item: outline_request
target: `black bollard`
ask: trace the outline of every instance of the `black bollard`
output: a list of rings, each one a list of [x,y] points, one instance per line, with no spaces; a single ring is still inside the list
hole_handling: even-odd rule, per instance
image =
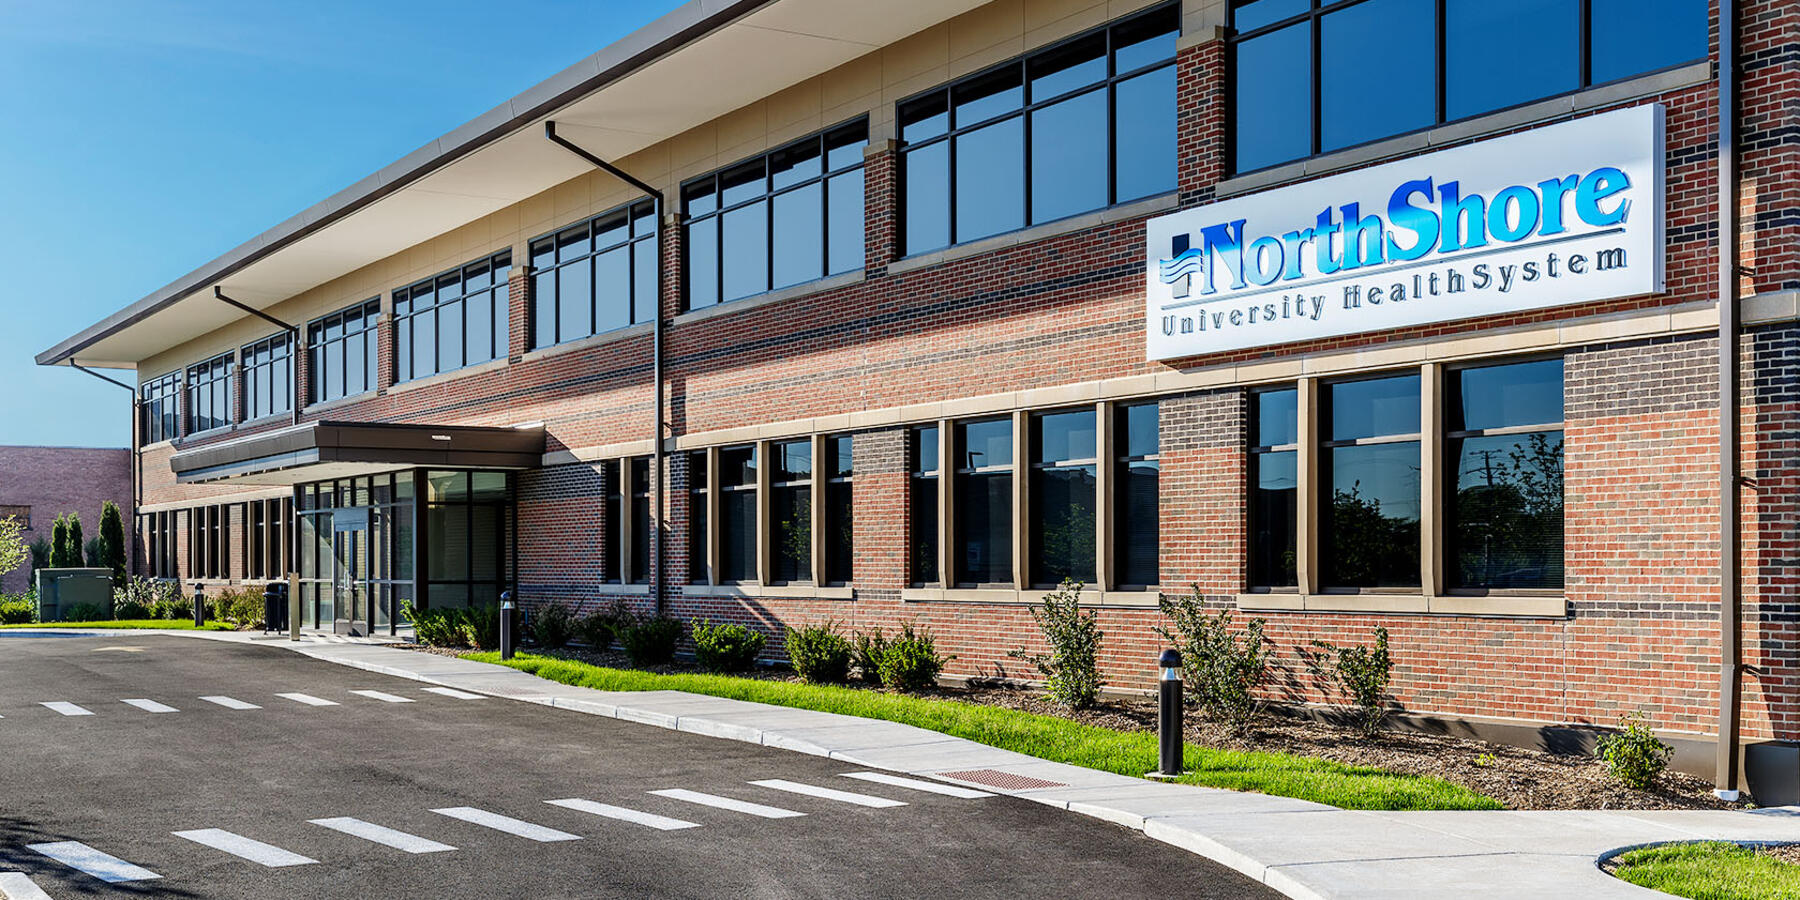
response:
[[[194,625],[198,628],[203,627],[206,621],[205,598],[202,585],[196,585],[194,590],[193,603]]]
[[[1159,686],[1160,692],[1159,725],[1160,775],[1172,777],[1181,774],[1184,742],[1183,735],[1183,686],[1181,670],[1182,661],[1179,653],[1173,649],[1164,649],[1159,657]]]
[[[516,637],[514,633],[515,607],[511,591],[501,593],[501,601],[499,629],[500,654],[503,661],[512,659],[515,651]]]

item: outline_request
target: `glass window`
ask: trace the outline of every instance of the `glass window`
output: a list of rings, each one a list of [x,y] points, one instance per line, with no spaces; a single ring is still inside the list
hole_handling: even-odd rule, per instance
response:
[[[686,309],[697,309],[860,268],[864,260],[864,190],[862,149],[867,145],[867,119],[860,119],[784,146],[766,155],[702,177],[683,186],[687,267]]]
[[[508,353],[510,249],[395,290],[396,380],[402,382],[505,357]],[[369,354],[369,367],[373,369],[373,347],[358,347],[353,352]]]
[[[612,460],[601,463],[601,475],[603,483],[603,505],[602,540],[603,552],[602,576],[608,583],[619,583],[623,581],[625,544],[624,533],[624,488],[619,461]]]
[[[853,484],[854,476],[852,436],[845,435],[825,438],[826,459],[824,469],[825,485],[824,532],[825,583],[837,585],[849,584],[853,579],[854,548]]]
[[[631,511],[626,560],[626,582],[645,585],[649,581],[651,545],[654,536],[650,489],[650,457],[637,457],[627,461],[627,484]]]
[[[1324,385],[1326,417],[1321,472],[1324,490],[1320,522],[1324,585],[1333,588],[1420,587],[1420,376],[1415,374]]]
[[[1011,418],[960,423],[955,426],[957,459],[954,520],[956,582],[969,585],[1010,584],[1013,580],[1012,535],[1013,431]]]
[[[912,428],[910,452],[910,579],[915,584],[941,584],[939,570],[939,430],[936,425]]]
[[[810,581],[812,577],[812,503],[813,465],[811,440],[771,444],[773,468],[771,472],[770,523],[773,558],[773,583],[781,584]]]
[[[185,433],[194,434],[228,426],[234,421],[232,388],[233,354],[226,353],[207,361],[188,367],[186,382],[186,414]]]
[[[726,584],[758,581],[757,548],[757,455],[755,446],[721,448],[718,452],[719,530],[720,562],[720,580]]]
[[[1039,413],[1031,415],[1032,456],[1029,497],[1032,525],[1030,532],[1030,580],[1035,587],[1054,587],[1067,578],[1092,586],[1096,580],[1097,412],[1092,409]]]
[[[705,584],[710,582],[710,570],[708,564],[708,477],[707,452],[703,450],[690,453],[688,457],[689,501],[689,534],[688,551],[690,584]]]
[[[246,421],[253,421],[268,416],[291,412],[293,400],[292,345],[289,334],[276,335],[246,346],[241,351]]]
[[[1115,581],[1118,586],[1128,588],[1148,588],[1160,584],[1160,452],[1159,405],[1152,402],[1119,407],[1116,413],[1114,425],[1115,477]]]
[[[141,443],[148,444],[173,439],[179,436],[180,418],[178,414],[179,400],[182,372],[176,371],[143,383],[139,389],[142,402]]]
[[[1448,588],[1457,589],[1560,589],[1563,585],[1563,362],[1559,359],[1452,370],[1448,375],[1445,450],[1449,496],[1445,529]]]
[[[308,348],[310,356],[310,402],[319,403],[351,396],[376,389],[377,383],[375,368],[378,357],[375,344],[380,306],[378,297],[317,319],[308,325]]]
[[[1250,439],[1250,517],[1249,577],[1252,588],[1297,587],[1298,474],[1297,469],[1297,389],[1287,388],[1255,392],[1250,395],[1252,431]]]
[[[1179,8],[1169,4],[906,100],[900,103],[902,227],[906,253],[917,254],[1175,189],[1175,52]]]
[[[1234,0],[1231,62],[1235,95],[1233,133],[1237,172],[1249,171],[1707,58],[1709,43],[1708,0],[1519,0],[1510,4],[1464,0]],[[1502,62],[1493,48],[1507,48]]]

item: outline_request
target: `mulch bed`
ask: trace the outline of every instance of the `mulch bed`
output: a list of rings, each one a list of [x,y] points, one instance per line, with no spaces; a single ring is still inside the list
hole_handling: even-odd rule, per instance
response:
[[[1675,772],[1665,772],[1655,790],[1639,792],[1611,780],[1602,761],[1593,757],[1555,754],[1455,737],[1388,731],[1366,738],[1358,731],[1312,720],[1265,714],[1240,734],[1190,713],[1185,731],[1188,741],[1204,747],[1283,752],[1378,768],[1393,772],[1437,777],[1492,797],[1511,809],[1554,810],[1633,809],[1709,809],[1742,808],[1714,798],[1709,780]],[[1089,710],[1072,712],[1046,700],[1040,691],[1004,686],[941,687],[920,696],[981,704],[1052,716],[1123,731],[1154,731],[1158,707],[1154,698],[1107,698]],[[544,653],[610,668],[646,670],[662,674],[699,672],[698,667],[683,659],[666,666],[637,667],[618,649],[596,653],[579,647]],[[760,667],[743,677],[780,681],[799,681],[789,669]],[[456,656],[462,651],[418,647],[427,652]]]

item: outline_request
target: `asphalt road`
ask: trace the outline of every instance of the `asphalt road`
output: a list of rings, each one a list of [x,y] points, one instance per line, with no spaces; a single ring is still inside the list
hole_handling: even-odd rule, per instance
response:
[[[1122,828],[1011,797],[959,798],[844,778],[857,768],[810,756],[498,699],[460,699],[427,692],[416,682],[365,673],[283,651],[172,637],[143,636],[60,639],[0,638],[0,871],[23,871],[52,897],[287,898],[924,898],[1264,898],[1278,895],[1230,870]],[[111,884],[29,848],[75,842],[162,877]],[[506,816],[579,839],[540,841],[433,811],[463,807]],[[668,831],[548,803],[574,797],[697,825]],[[872,808],[750,784],[771,778],[904,802],[903,806]],[[648,792],[673,789],[733,798],[804,815],[766,818]],[[347,818],[404,833],[384,838],[435,852],[415,853],[318,825],[311,820]],[[277,695],[298,691],[336,705],[311,705]],[[351,692],[371,689],[413,701],[399,704]],[[257,862],[218,848],[221,843],[257,857]]]

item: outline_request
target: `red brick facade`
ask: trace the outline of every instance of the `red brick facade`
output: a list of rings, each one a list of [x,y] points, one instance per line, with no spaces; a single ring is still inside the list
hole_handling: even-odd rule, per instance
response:
[[[39,539],[50,540],[54,520],[65,512],[79,514],[85,540],[98,537],[103,503],[110,500],[119,506],[126,532],[127,550],[130,559],[133,504],[132,457],[127,449],[10,446],[0,448],[0,516],[8,513],[7,507],[29,508],[29,528],[23,536],[27,544]],[[12,572],[0,573],[0,593],[20,593],[31,585],[31,567],[29,561]]]

